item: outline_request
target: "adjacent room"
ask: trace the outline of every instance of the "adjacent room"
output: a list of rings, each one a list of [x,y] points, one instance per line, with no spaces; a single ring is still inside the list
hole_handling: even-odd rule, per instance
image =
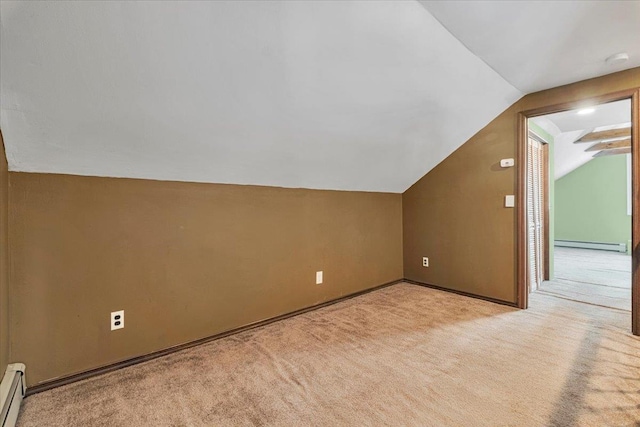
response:
[[[532,160],[530,190],[529,230],[533,237],[530,241],[530,266],[533,271],[530,290],[585,303],[600,305],[631,312],[632,229],[631,105],[628,99],[529,118],[530,150],[536,150]]]
[[[183,426],[640,426],[640,1],[30,1],[0,2],[0,427]]]

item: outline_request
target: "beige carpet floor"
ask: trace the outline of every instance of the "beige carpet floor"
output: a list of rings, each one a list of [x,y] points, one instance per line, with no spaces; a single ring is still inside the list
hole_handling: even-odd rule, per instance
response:
[[[19,421],[20,427],[43,426],[474,426],[640,426],[640,339],[629,335],[630,313],[540,294],[531,295],[533,309],[525,311],[413,285],[399,284],[315,311],[167,356],[162,358],[28,397],[24,402]]]

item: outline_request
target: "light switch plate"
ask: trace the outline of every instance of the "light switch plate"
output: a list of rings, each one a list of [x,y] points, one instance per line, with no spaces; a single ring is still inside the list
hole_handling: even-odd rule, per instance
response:
[[[511,167],[513,167],[515,163],[513,158],[508,158],[506,159],[502,159],[500,162],[500,166],[504,168]]]
[[[511,207],[509,208],[515,207],[515,196],[513,195],[506,195],[505,198],[505,207]]]
[[[317,271],[316,274],[316,284],[322,284],[323,282],[323,271]]]

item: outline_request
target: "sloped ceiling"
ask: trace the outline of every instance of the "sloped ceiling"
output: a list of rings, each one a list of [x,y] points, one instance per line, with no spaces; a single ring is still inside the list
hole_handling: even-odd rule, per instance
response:
[[[421,4],[474,53],[522,92],[529,93],[640,66],[640,1],[613,0],[597,1],[440,1],[422,0]],[[625,63],[609,67],[604,61],[607,57],[620,52],[627,52],[630,59]]]
[[[549,133],[554,137],[554,178],[559,179],[581,166],[592,160],[595,153],[584,151],[594,143],[573,143],[589,132],[629,126],[631,121],[631,103],[629,99],[618,101],[594,106],[594,112],[586,115],[578,114],[576,110],[565,111],[538,117],[530,119]]]
[[[640,2],[310,2],[116,2],[0,2],[0,118],[10,169],[17,171],[346,190],[403,192],[524,93],[640,65]],[[632,59],[616,68],[604,65],[604,58],[625,49]]]
[[[456,39],[417,2],[115,2],[1,2],[1,122],[11,171],[18,171],[327,189],[402,192],[522,95]]]

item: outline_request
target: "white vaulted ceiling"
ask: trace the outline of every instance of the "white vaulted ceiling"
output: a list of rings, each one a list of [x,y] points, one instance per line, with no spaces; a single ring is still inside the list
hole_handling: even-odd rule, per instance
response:
[[[1,125],[11,170],[120,177],[330,189],[402,192],[522,95],[461,44],[416,2],[8,2],[2,1],[1,50]]]
[[[518,63],[516,28],[505,28],[498,39],[492,31],[477,32],[481,50],[450,20],[452,8],[410,1],[282,2],[239,1],[233,2],[0,2],[0,121],[11,171],[19,171],[328,189],[402,192],[531,88],[604,74],[603,70],[576,64],[581,72],[567,71],[564,66],[542,80],[561,51],[575,48],[566,36],[545,63],[529,74],[503,64]],[[469,5],[462,22],[471,26],[485,23],[482,3]],[[632,6],[615,8],[616,26],[626,28]],[[507,3],[499,18],[505,25],[522,14]],[[603,12],[571,1],[580,19]],[[627,40],[611,28],[607,48]],[[582,23],[564,16],[565,23],[577,32]],[[637,62],[636,48],[626,69]],[[592,60],[591,51],[577,55]],[[494,12],[497,5],[490,3],[485,7]],[[452,30],[452,35],[430,12]],[[494,44],[489,56],[485,47]]]
[[[489,65],[514,86],[525,93],[529,93],[640,66],[640,0],[508,1],[503,0],[477,1],[454,1],[420,0],[423,6],[474,53]],[[627,51],[629,58],[627,62],[612,66],[605,63],[606,57]]]
[[[595,152],[585,150],[597,142],[587,143],[576,143],[574,142],[590,132],[631,126],[631,103],[629,99],[592,106],[594,112],[587,114],[579,114],[577,110],[564,111],[537,117],[530,119],[554,137],[554,178],[558,179],[564,176],[593,159]]]

